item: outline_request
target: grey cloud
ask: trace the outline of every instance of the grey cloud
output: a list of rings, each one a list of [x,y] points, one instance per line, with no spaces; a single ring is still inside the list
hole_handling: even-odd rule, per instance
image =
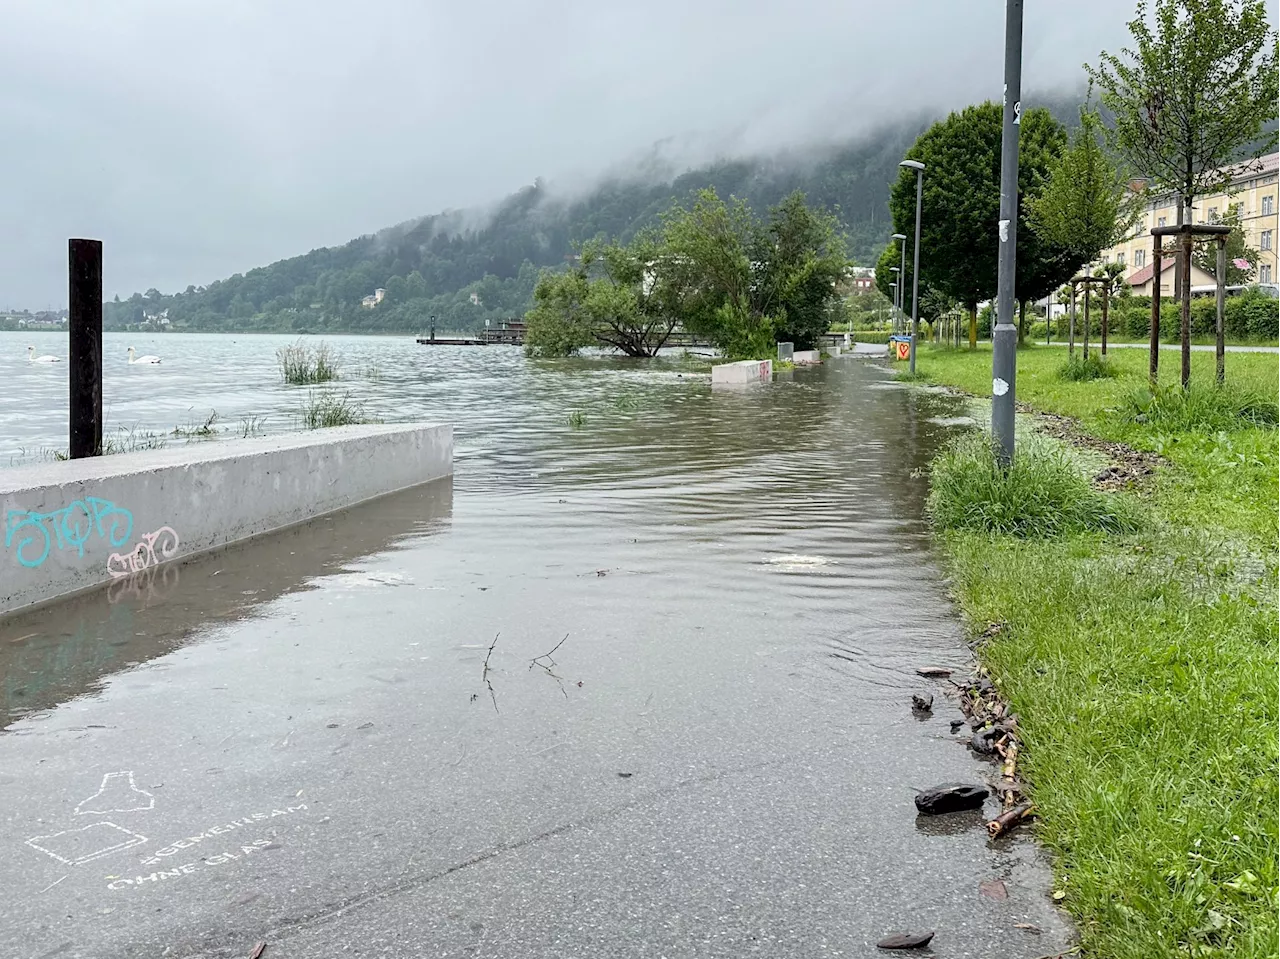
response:
[[[1000,94],[1004,4],[994,0],[917,0],[895,3],[837,0],[658,0],[644,5],[575,0],[553,3],[248,0],[7,0],[0,12],[0,228],[0,307],[62,305],[65,301],[65,239],[74,235],[100,236],[107,243],[106,293],[181,289],[441,209],[483,205],[542,175],[569,190],[650,153],[658,140],[673,164],[836,141],[921,110],[944,110]],[[1027,0],[1024,90],[1080,83],[1082,62],[1124,44],[1131,7],[1121,0]]]

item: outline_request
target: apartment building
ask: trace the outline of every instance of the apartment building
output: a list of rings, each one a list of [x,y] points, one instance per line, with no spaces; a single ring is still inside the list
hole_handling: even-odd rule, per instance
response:
[[[1259,251],[1259,259],[1253,280],[1262,283],[1280,283],[1280,270],[1277,259],[1277,245],[1280,241],[1280,210],[1277,198],[1277,174],[1280,167],[1280,154],[1271,154],[1235,168],[1230,185],[1225,192],[1194,198],[1191,214],[1195,223],[1214,223],[1223,216],[1230,205],[1238,204],[1247,245]],[[1101,261],[1122,263],[1130,272],[1126,274],[1132,284],[1134,277],[1140,277],[1138,285],[1150,288],[1151,228],[1158,226],[1171,225],[1177,222],[1176,199],[1170,195],[1151,197],[1130,235],[1102,254]],[[1172,293],[1172,272],[1163,271],[1161,293]]]

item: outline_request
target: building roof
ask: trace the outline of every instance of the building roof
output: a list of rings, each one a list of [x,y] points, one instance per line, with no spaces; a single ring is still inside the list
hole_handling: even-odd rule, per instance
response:
[[[1149,264],[1127,277],[1125,281],[1129,286],[1140,286],[1152,280],[1154,268],[1154,264]],[[1170,255],[1162,258],[1162,264],[1161,277],[1163,278],[1164,273],[1174,268],[1176,256]],[[1192,267],[1192,277],[1199,273],[1209,276],[1213,276],[1193,262]]]
[[[1154,268],[1154,262],[1138,270],[1126,278],[1126,283],[1132,286],[1139,286],[1148,282],[1152,279]],[[1173,266],[1173,258],[1167,258],[1162,261],[1162,274]]]

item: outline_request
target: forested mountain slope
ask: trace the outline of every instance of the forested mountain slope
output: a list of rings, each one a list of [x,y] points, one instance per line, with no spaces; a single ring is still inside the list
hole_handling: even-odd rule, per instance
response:
[[[886,201],[902,155],[933,117],[923,118],[885,127],[848,144],[765,158],[723,160],[670,178],[653,176],[607,178],[582,194],[567,199],[538,182],[507,197],[483,216],[474,211],[442,213],[407,222],[339,246],[319,249],[170,296],[153,289],[106,305],[104,320],[110,326],[137,323],[166,309],[173,328],[203,330],[414,332],[427,328],[433,316],[438,329],[468,330],[524,313],[540,268],[561,266],[577,244],[599,235],[623,240],[656,221],[664,210],[704,186],[745,199],[761,213],[793,190],[803,190],[810,201],[837,211],[847,237],[849,255],[859,264],[872,265],[891,231]],[[1053,112],[1071,116],[1078,97],[1063,96]],[[371,307],[362,302],[377,289],[385,289],[384,299]]]

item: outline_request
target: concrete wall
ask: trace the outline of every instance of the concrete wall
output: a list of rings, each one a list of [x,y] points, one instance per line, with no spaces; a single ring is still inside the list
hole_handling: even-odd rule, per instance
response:
[[[142,572],[147,568],[288,526],[374,497],[453,474],[453,428],[444,425],[412,424],[345,427],[220,443],[194,443],[182,447],[26,466],[0,472],[0,513],[4,520],[3,551],[0,555],[0,614]]]
[[[793,356],[793,361],[797,366],[808,365],[816,365],[821,363],[821,354],[819,350],[810,350],[806,351],[796,351]]]
[[[766,381],[770,380],[772,375],[772,360],[755,361],[750,360],[712,366],[712,385],[732,385],[745,384]]]

